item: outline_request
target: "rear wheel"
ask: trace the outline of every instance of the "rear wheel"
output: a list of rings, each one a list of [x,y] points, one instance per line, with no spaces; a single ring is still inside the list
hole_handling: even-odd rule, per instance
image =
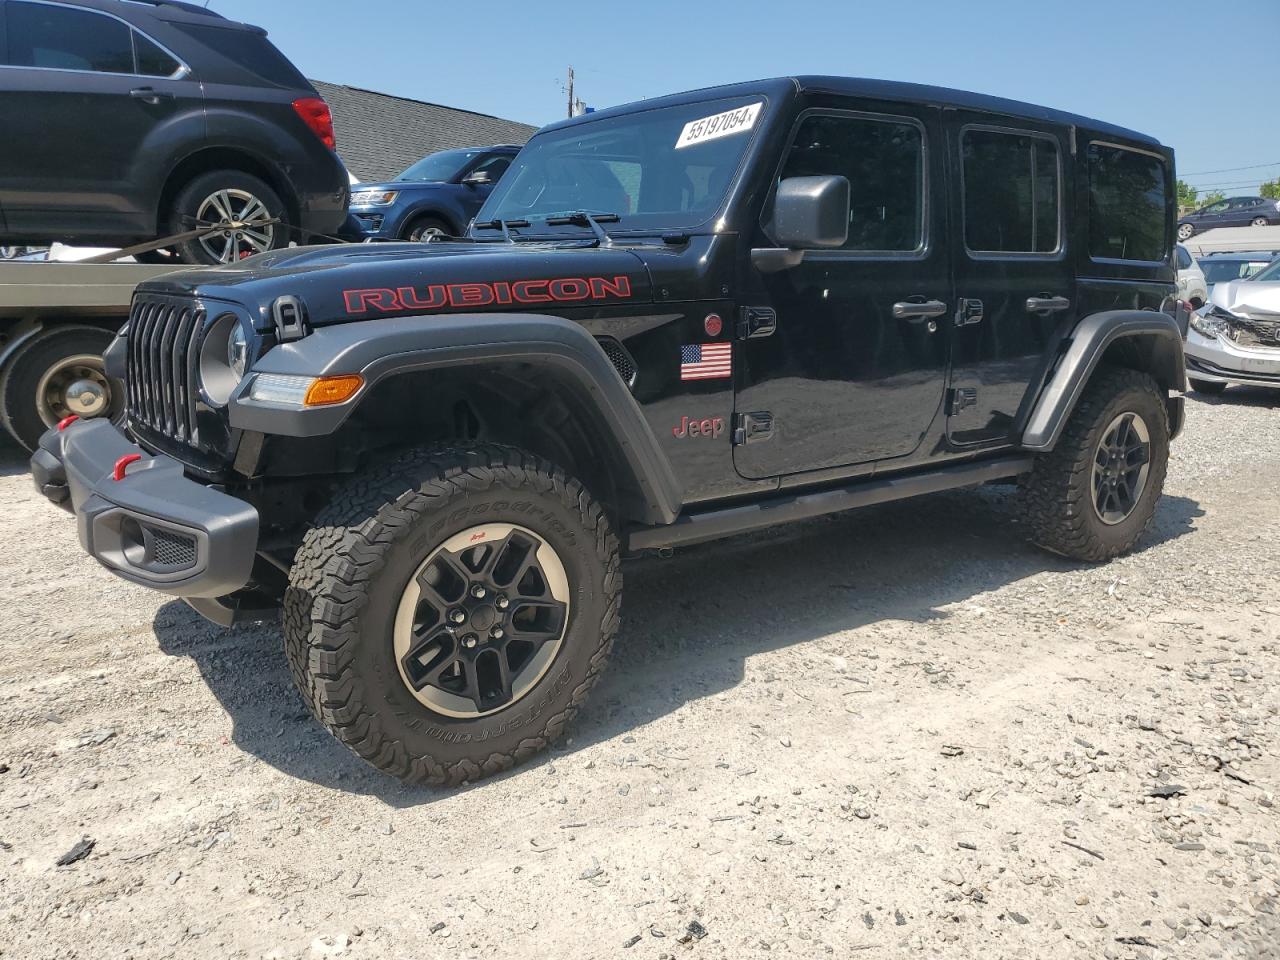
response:
[[[436,237],[451,235],[452,231],[448,224],[436,217],[425,216],[414,219],[405,230],[403,235],[403,239],[414,242],[426,242]]]
[[[1211,396],[1219,395],[1223,393],[1227,387],[1226,383],[1210,381],[1200,380],[1188,377],[1190,386],[1195,392]]]
[[[171,206],[166,229],[169,235],[184,233],[205,225],[217,225],[223,228],[208,235],[183,242],[176,246],[179,257],[186,263],[211,265],[233,263],[250,256],[287,246],[290,228],[284,203],[273,189],[259,178],[236,170],[217,170],[197,176],[178,193]]]
[[[119,384],[106,376],[102,355],[112,340],[112,333],[99,328],[84,326],[55,328],[26,344],[9,361],[0,380],[0,418],[11,435],[26,448],[34,449],[43,433],[64,418],[73,414],[85,419],[120,416],[123,406],[123,393]]]
[[[1259,216],[1254,218],[1251,222],[1251,225],[1256,226],[1266,226],[1270,223],[1266,217]]]
[[[1094,375],[1052,452],[1037,459],[1033,471],[1020,482],[1022,514],[1033,541],[1046,549],[1076,560],[1102,562],[1130,551],[1149,525],[1162,492],[1169,450],[1168,413],[1158,384],[1148,374],[1125,368],[1103,368]]]
[[[1178,226],[1177,231],[1178,240],[1185,241],[1191,238],[1195,232],[1195,227],[1189,223],[1183,223]]]
[[[508,768],[542,749],[567,726],[604,666],[618,625],[621,584],[618,546],[603,512],[579,483],[552,465],[520,450],[492,444],[415,451],[355,479],[318,518],[296,555],[285,600],[285,648],[294,679],[313,713],[335,736],[372,765],[408,782],[457,784]]]

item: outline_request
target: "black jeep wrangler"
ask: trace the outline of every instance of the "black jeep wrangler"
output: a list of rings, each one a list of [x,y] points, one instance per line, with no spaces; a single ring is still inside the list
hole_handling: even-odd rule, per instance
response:
[[[65,422],[44,437],[32,463],[38,488],[76,513],[82,546],[120,577],[182,598],[218,624],[283,615],[286,654],[298,686],[317,718],[370,764],[411,782],[458,783],[500,770],[535,753],[564,729],[602,670],[619,624],[623,554],[665,549],[877,502],[992,481],[1018,481],[1027,528],[1038,543],[1068,557],[1101,562],[1132,548],[1151,520],[1183,413],[1184,366],[1173,257],[1175,206],[1173,152],[1142,134],[1039,107],[944,89],[827,76],[746,83],[652,100],[551,125],[529,141],[461,241],[274,251],[229,267],[192,270],[144,284],[106,362],[127,383],[128,431],[104,421]]]

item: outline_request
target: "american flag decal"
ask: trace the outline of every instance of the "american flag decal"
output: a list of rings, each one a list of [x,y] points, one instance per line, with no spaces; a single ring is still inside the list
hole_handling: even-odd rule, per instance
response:
[[[731,353],[732,345],[728,343],[708,343],[702,344],[682,345],[681,351],[680,379],[683,381],[709,379],[728,379],[731,375]]]

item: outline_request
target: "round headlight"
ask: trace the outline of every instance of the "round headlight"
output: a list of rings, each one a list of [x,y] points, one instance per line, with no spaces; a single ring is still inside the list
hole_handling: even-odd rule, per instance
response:
[[[233,326],[227,341],[227,363],[237,378],[243,378],[247,367],[248,345],[248,339],[243,327],[238,323]]]

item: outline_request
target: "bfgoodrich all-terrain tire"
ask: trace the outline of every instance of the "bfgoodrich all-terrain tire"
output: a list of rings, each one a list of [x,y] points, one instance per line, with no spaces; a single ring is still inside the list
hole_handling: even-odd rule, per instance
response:
[[[1130,551],[1150,524],[1163,489],[1169,450],[1168,416],[1162,391],[1148,374],[1125,368],[1099,368],[1087,386],[1052,452],[1039,458],[1031,472],[1021,482],[1022,517],[1034,542],[1053,552],[1078,560],[1101,562]]]
[[[511,447],[483,444],[413,451],[355,478],[322,513],[297,552],[285,601],[284,644],[294,679],[313,713],[335,736],[372,765],[408,782],[455,785],[506,769],[541,750],[565,729],[602,670],[619,623],[621,584],[618,545],[602,509],[577,481],[546,461]]]

